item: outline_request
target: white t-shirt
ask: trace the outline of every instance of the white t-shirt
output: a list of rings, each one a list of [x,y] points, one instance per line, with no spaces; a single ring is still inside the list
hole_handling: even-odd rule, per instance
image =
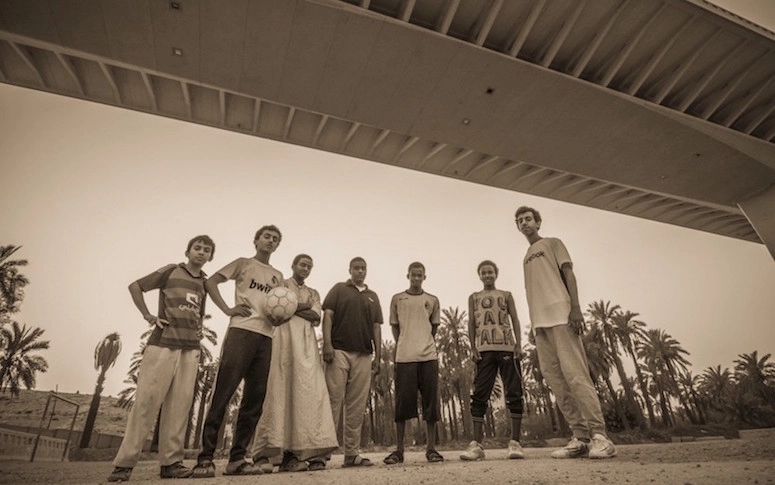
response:
[[[235,305],[246,304],[251,308],[251,316],[245,317],[236,315],[231,317],[229,327],[242,329],[258,333],[269,337],[273,336],[274,328],[265,315],[263,311],[266,299],[266,295],[272,288],[285,285],[282,273],[271,266],[260,262],[254,258],[238,258],[218,271],[218,273],[231,280],[235,280]]]
[[[424,292],[418,295],[414,295],[405,291],[392,297],[390,308],[390,324],[399,326],[400,332],[396,352],[395,362],[399,363],[432,361],[438,359],[436,347],[432,330],[432,325],[438,325],[440,321],[440,307],[438,297]]]
[[[568,252],[562,241],[556,238],[543,238],[529,247],[523,262],[526,292],[532,328],[549,327],[567,324],[571,306],[570,297],[561,275],[560,269],[563,264],[572,262]]]

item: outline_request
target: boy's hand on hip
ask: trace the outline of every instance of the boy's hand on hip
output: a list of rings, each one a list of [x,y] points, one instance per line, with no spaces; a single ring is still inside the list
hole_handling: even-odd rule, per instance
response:
[[[168,321],[157,316],[154,316],[149,314],[144,317],[144,318],[150,325],[154,325],[158,327],[163,329],[165,325],[167,325],[170,323]]]

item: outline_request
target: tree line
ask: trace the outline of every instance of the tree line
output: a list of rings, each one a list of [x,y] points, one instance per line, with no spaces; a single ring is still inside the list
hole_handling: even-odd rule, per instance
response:
[[[582,337],[591,376],[600,397],[608,429],[612,431],[644,430],[690,424],[724,423],[742,427],[775,426],[775,364],[770,360],[771,354],[759,355],[758,351],[739,354],[732,367],[712,366],[695,375],[691,370],[688,351],[664,329],[650,328],[636,313],[601,299],[589,304],[586,310],[587,328]],[[21,272],[27,260],[11,258],[20,246],[0,246],[0,391],[17,396],[22,386],[31,389],[35,387],[37,373],[46,372],[49,363],[38,352],[49,349],[49,342],[42,339],[44,329],[20,324],[15,318],[20,308],[28,280]],[[451,307],[442,310],[441,324],[436,337],[439,359],[439,388],[442,414],[438,428],[439,442],[471,440],[473,432],[469,404],[475,366],[472,360],[466,311]],[[524,341],[521,365],[525,405],[523,432],[527,439],[567,434],[567,424],[559,410],[552,392],[543,380],[535,347],[527,337]],[[391,445],[395,442],[393,372],[394,341],[384,340],[381,371],[373,380],[364,425],[363,444]],[[189,428],[186,433],[186,447],[198,448],[201,428],[214,384],[219,361],[208,347],[217,345],[219,335],[207,325],[208,314],[205,323],[193,406],[189,411]],[[100,341],[95,352],[95,367],[99,372],[94,398],[87,421],[93,423],[107,369],[113,365],[121,347],[118,334],[111,334]],[[508,413],[503,406],[502,385],[497,381],[485,420],[485,434],[492,438],[508,436]],[[133,404],[138,372],[148,332],[140,337],[143,342],[134,354],[117,404],[127,409]],[[235,421],[240,396],[237,392],[220,434],[222,443]],[[424,441],[424,425],[418,422],[407,430],[407,435],[418,444]]]

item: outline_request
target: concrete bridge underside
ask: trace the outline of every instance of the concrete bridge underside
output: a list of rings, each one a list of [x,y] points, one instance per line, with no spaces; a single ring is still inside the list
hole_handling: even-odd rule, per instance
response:
[[[348,155],[766,244],[775,258],[775,34],[701,0],[238,0],[223,2],[212,0],[1,0],[0,5],[0,81],[8,83]]]

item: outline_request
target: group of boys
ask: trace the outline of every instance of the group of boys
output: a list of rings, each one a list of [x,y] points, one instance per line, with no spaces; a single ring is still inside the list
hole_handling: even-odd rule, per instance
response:
[[[214,477],[213,456],[229,403],[241,382],[245,383],[225,475],[256,475],[272,471],[272,463],[261,450],[276,447],[282,454],[281,471],[323,470],[337,444],[335,433],[344,414],[343,431],[344,468],[374,465],[359,453],[360,436],[372,377],[380,372],[382,312],[377,294],[366,286],[367,262],[361,257],[350,260],[348,281],[335,284],[321,304],[318,293],[303,284],[312,267],[312,258],[304,254],[293,259],[293,277],[286,280],[268,261],[283,237],[276,226],[264,226],[254,235],[255,257],[235,259],[208,279],[201,268],[214,257],[215,244],[209,236],[196,236],[187,244],[186,263],[168,265],[130,284],[131,298],[153,330],[146,347],[139,372],[135,401],[129,417],[126,433],[108,481],[128,481],[159,413],[160,478]],[[617,453],[606,433],[600,402],[592,382],[581,338],[585,326],[570,256],[560,239],[540,237],[541,215],[533,208],[520,206],[515,215],[516,226],[530,244],[523,262],[527,302],[541,371],[574,435],[568,445],[551,453],[553,458],[609,458]],[[511,420],[511,436],[506,457],[512,460],[525,457],[519,439],[523,404],[520,362],[522,355],[520,327],[513,295],[495,287],[499,267],[487,259],[476,268],[483,287],[468,298],[469,335],[476,371],[470,405],[475,437],[459,459],[469,461],[484,460],[483,423],[496,377],[500,373]],[[408,267],[409,288],[391,298],[389,321],[395,342],[395,414],[397,449],[382,460],[387,466],[404,462],[405,421],[418,417],[418,391],[427,432],[426,460],[433,463],[445,460],[435,448],[436,426],[440,416],[438,381],[439,371],[435,337],[440,321],[439,299],[424,291],[425,266],[417,261]],[[313,337],[308,342],[313,351],[302,350],[314,371],[324,372],[325,390],[313,398],[319,402],[296,405],[329,410],[332,419],[314,419],[319,441],[305,448],[282,436],[270,444],[259,435],[272,427],[260,422],[269,381],[280,382],[276,351],[293,352],[286,346],[273,348],[273,335],[291,319],[275,319],[263,311],[267,292],[278,286],[291,287],[301,298],[295,317],[303,329],[322,323],[324,370]],[[223,344],[212,400],[203,425],[201,450],[194,469],[183,466],[183,438],[192,401],[199,362],[206,295],[231,319]],[[159,289],[159,311],[155,317],[147,308],[142,293]],[[235,282],[234,306],[228,306],[217,287],[230,279]],[[295,406],[292,398],[269,399],[270,406]],[[274,385],[269,392],[283,394],[282,385]]]

